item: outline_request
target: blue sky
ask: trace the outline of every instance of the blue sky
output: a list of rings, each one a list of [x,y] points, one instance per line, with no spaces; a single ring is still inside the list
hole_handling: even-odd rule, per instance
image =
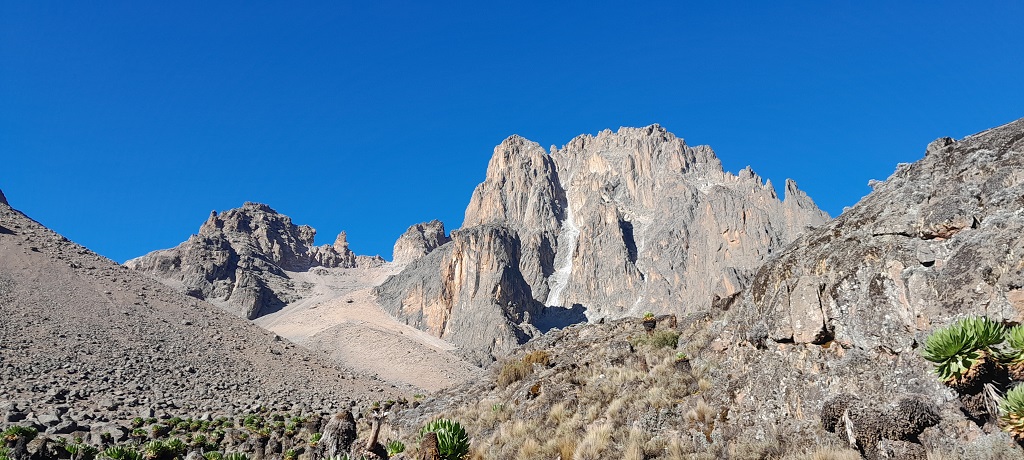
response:
[[[14,207],[81,244],[118,261],[177,244],[196,231],[208,214],[258,200],[318,230],[318,243],[329,243],[343,229],[357,253],[390,256],[392,242],[411,224],[436,218],[457,229],[474,186],[482,180],[492,148],[511,133],[559,147],[578,134],[659,123],[692,145],[710,144],[731,172],[748,165],[779,186],[790,176],[828,213],[836,215],[868,193],[867,180],[887,178],[898,163],[919,160],[927,143],[940,136],[962,137],[1024,116],[1024,37],[1019,30],[1024,4],[1019,2],[412,2],[149,2],[0,2],[0,186]]]

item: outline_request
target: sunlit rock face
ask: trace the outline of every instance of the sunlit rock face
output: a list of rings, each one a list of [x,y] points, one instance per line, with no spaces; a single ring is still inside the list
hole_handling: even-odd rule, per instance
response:
[[[429,222],[412,225],[407,230],[396,242],[394,246],[392,261],[396,264],[405,265],[429,253],[451,239],[446,235],[444,224],[436,219]]]
[[[791,180],[786,183],[784,200],[779,200],[773,187],[747,168],[736,175],[725,172],[712,150],[705,146],[691,147],[658,125],[576,137],[564,147],[549,151],[516,135],[496,146],[484,181],[473,191],[462,229],[453,233],[450,244],[411,265],[376,291],[386,309],[395,315],[459,345],[482,361],[541,331],[573,322],[636,315],[648,311],[659,313],[681,313],[729,304],[765,258],[809,228],[829,220]]]
[[[909,352],[921,342],[921,335],[959,315],[974,314],[1012,321],[1024,321],[1024,159],[1024,121],[1018,121],[956,141],[941,137],[928,146],[924,158],[912,164],[901,164],[887,181],[875,184],[873,192],[835,220],[798,240],[792,247],[759,271],[743,304],[750,310],[749,327],[776,341],[812,343],[834,340],[848,347]]]

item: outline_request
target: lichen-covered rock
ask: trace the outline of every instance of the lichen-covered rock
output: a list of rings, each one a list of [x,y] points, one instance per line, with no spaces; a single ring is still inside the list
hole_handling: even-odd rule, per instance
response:
[[[879,455],[918,450],[906,445],[915,435],[929,451],[975,452],[976,446],[1009,442],[1009,436],[991,427],[991,410],[980,385],[972,384],[952,390],[937,379],[933,365],[919,355],[929,333],[965,315],[982,315],[1011,322],[1024,320],[1024,304],[1019,293],[1024,277],[1024,119],[956,141],[944,138],[930,144],[923,159],[911,165],[900,165],[889,180],[875,185],[873,192],[836,219],[798,238],[759,269],[750,285],[730,309],[712,324],[718,346],[742,397],[736,401],[729,414],[756,419],[758,425],[782,427],[832,394],[854,394],[863,401],[890,402],[912,393],[924,406],[909,401],[893,410],[917,415],[905,425],[889,420],[886,436],[900,438],[879,443]],[[920,427],[934,422],[938,425],[913,435]],[[798,426],[782,430],[799,433]],[[757,436],[756,428],[746,436]],[[934,409],[937,419],[925,408]]]

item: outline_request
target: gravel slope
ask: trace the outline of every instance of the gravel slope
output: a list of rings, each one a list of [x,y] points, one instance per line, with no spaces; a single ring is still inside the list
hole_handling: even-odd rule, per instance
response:
[[[375,378],[352,372],[212,305],[180,294],[140,273],[125,268],[70,241],[0,202],[0,319],[0,411],[15,411],[30,417],[49,412],[66,421],[121,420],[141,414],[231,414],[261,406],[279,410],[331,411],[354,402],[391,399],[404,393]]]

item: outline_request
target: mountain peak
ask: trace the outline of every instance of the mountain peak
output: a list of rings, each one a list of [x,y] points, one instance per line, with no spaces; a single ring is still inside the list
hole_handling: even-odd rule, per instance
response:
[[[151,273],[160,278],[182,285],[189,294],[197,298],[222,301],[231,311],[251,319],[283,306],[286,295],[292,289],[285,271],[305,271],[312,267],[355,267],[362,263],[379,263],[379,258],[359,258],[348,247],[345,232],[341,232],[333,245],[313,246],[316,230],[306,225],[295,225],[289,216],[281,214],[263,203],[247,202],[241,207],[218,213],[214,211],[200,229],[198,234],[172,249],[154,252],[126,262],[126,266]]]

